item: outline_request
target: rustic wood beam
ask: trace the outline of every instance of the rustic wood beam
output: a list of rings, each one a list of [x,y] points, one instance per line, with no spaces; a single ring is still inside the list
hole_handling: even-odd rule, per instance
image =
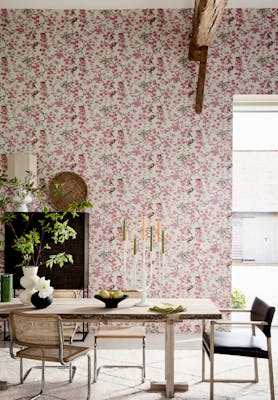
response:
[[[227,0],[219,0],[218,2],[214,0],[200,0],[198,9],[199,15],[199,19],[200,21],[198,27],[194,33],[194,41],[198,47],[204,46],[208,46],[212,40],[219,25],[221,21],[227,2]]]
[[[201,48],[195,45],[194,43],[190,42],[189,47],[189,52],[188,54],[189,60],[194,61],[200,61],[201,57]]]
[[[227,2],[227,0],[196,0],[195,5],[194,11],[193,26],[192,37],[191,41],[199,47],[209,45],[221,21]]]
[[[203,46],[200,50],[201,54],[200,59],[199,69],[197,86],[196,99],[195,108],[197,113],[200,114],[202,110],[204,93],[204,89],[206,73],[206,66],[207,62],[208,48],[207,46]]]
[[[188,55],[189,59],[200,63],[199,68],[196,101],[196,112],[201,113],[202,109],[206,71],[207,58],[208,54],[208,47],[220,23],[228,0],[195,0],[192,35],[189,46],[189,51]]]

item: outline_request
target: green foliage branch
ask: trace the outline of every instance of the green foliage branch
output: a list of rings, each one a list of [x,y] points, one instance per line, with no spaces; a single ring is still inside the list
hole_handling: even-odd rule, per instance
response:
[[[92,207],[92,203],[88,200],[84,199],[79,202],[72,202],[64,212],[60,213],[49,210],[45,198],[46,187],[43,186],[36,190],[35,197],[39,202],[42,209],[43,216],[38,221],[35,227],[32,223],[33,218],[36,213],[32,212],[27,213],[23,212],[19,213],[7,210],[14,207],[13,198],[16,192],[17,199],[19,193],[29,193],[32,189],[32,177],[30,174],[22,183],[15,179],[10,180],[0,174],[0,221],[10,229],[14,238],[12,248],[20,254],[22,261],[17,266],[25,267],[30,266],[40,266],[44,265],[50,269],[55,265],[63,267],[65,263],[73,263],[73,258],[70,253],[62,252],[51,254],[45,259],[45,252],[50,253],[53,245],[62,244],[69,240],[75,239],[77,234],[75,230],[70,225],[70,217],[74,218],[78,217],[78,213]],[[15,226],[18,221],[18,214],[21,216],[22,228],[19,233]]]

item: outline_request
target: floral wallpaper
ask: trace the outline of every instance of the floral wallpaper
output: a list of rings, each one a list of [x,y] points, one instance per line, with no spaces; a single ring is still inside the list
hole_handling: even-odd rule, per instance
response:
[[[140,270],[142,254],[141,228],[142,216],[146,216],[146,246],[148,250],[151,225],[153,229],[154,272],[152,281],[148,275],[148,296],[185,297],[209,297],[220,306],[229,306],[231,287],[231,195],[232,173],[232,94],[277,94],[278,9],[227,9],[222,23],[209,49],[203,112],[199,115],[194,110],[198,64],[188,60],[188,48],[192,24],[192,10],[119,10],[113,11],[63,10],[9,10],[1,9],[1,90],[1,159],[2,171],[6,171],[6,153],[29,152],[38,156],[38,176],[41,183],[47,183],[52,176],[61,171],[73,171],[83,177],[87,184],[90,198],[95,206],[90,212],[90,277],[89,294],[93,295],[104,287],[128,285],[133,262],[133,238],[137,237],[138,265]],[[157,244],[157,221],[165,233],[165,254],[162,268],[161,251]],[[123,219],[127,224],[128,246],[124,257],[122,238]],[[193,329],[194,323],[179,326],[180,331]],[[146,268],[149,272],[149,250],[146,254]],[[126,265],[127,281],[122,283]]]

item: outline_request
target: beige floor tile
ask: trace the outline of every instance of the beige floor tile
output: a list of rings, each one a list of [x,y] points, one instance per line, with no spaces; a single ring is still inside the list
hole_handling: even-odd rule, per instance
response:
[[[147,379],[145,383],[141,384],[140,370],[124,368],[102,369],[97,383],[92,385],[92,400],[161,400],[166,398],[162,393],[152,393],[148,391],[151,380],[163,380],[164,369],[163,335],[149,335],[147,342]],[[199,337],[195,336],[176,335],[175,368],[175,381],[189,381],[189,392],[175,393],[175,399],[186,400],[209,400],[209,387],[207,383],[200,383],[201,360],[200,343]],[[54,368],[46,370],[46,393],[41,400],[53,399],[74,400],[81,400],[86,398],[86,357],[76,363],[77,371],[73,384],[68,384],[67,379],[68,375],[67,371]],[[18,385],[19,377],[19,361],[11,359],[8,349],[1,347],[0,352],[0,380],[8,380],[8,390],[0,391],[0,400],[13,400],[26,399],[40,390],[40,370],[34,370],[23,385]],[[269,394],[267,360],[259,360],[260,383],[256,384],[215,384],[215,400],[269,400]],[[141,361],[141,356],[140,346],[125,342],[126,349],[119,343],[114,344],[105,342],[104,348],[99,350],[99,360],[101,364],[117,362],[123,363]],[[225,377],[232,374],[237,377],[252,375],[252,360],[233,357],[224,357],[218,356],[216,360],[216,368],[218,375]],[[278,377],[278,352],[274,351],[274,365],[275,377]],[[92,338],[90,334],[86,339],[86,345],[92,345]],[[25,367],[34,365],[34,361],[25,361]],[[278,381],[276,387],[276,394],[278,399]]]

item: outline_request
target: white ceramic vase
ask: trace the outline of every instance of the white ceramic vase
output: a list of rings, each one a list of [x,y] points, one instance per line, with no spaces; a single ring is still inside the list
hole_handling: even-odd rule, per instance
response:
[[[19,192],[13,199],[16,209],[17,212],[28,212],[28,204],[32,203],[32,199],[33,200],[30,193],[25,190],[22,190],[22,192]]]
[[[31,305],[31,298],[32,294],[36,292],[35,288],[39,278],[37,275],[38,269],[38,267],[30,266],[28,267],[22,267],[23,273],[23,275],[20,280],[20,284],[25,289],[20,293],[19,298],[22,303],[26,305]]]

